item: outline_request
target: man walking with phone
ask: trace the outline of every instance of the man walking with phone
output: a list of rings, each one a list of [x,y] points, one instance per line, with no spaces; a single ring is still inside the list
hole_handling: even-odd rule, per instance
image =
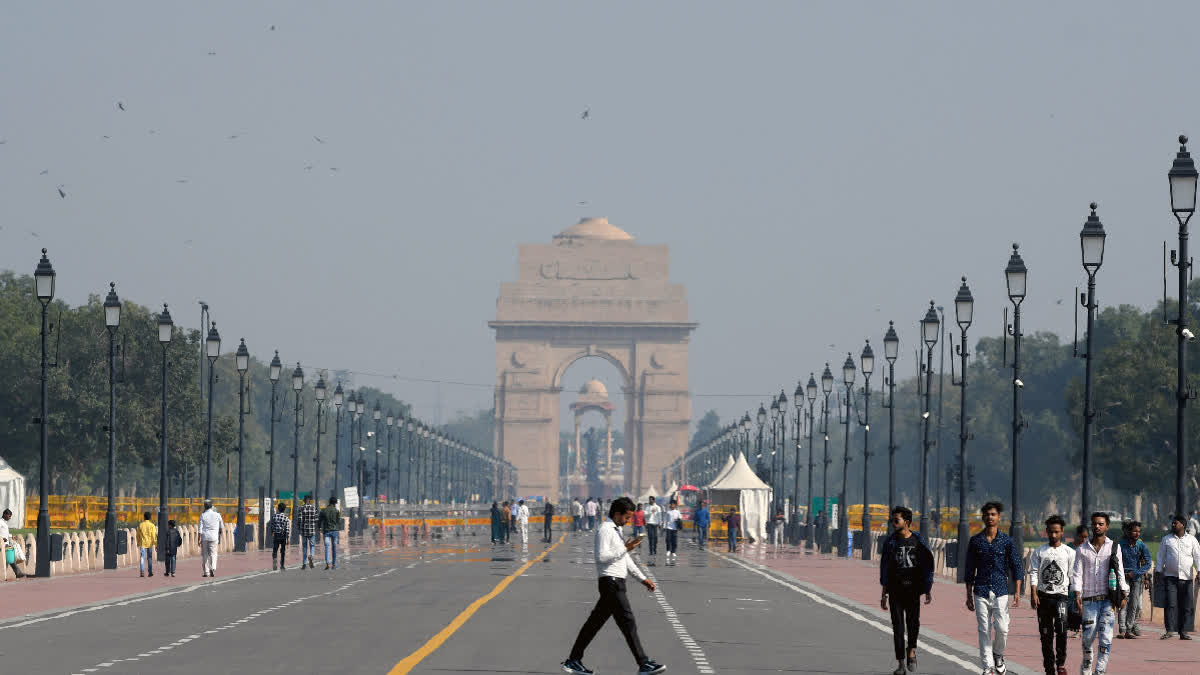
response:
[[[651,593],[657,588],[635,564],[629,554],[642,542],[638,537],[622,541],[621,529],[627,522],[636,506],[628,497],[621,497],[613,501],[609,511],[609,518],[603,522],[595,534],[594,555],[599,578],[599,599],[579,633],[568,658],[562,664],[562,671],[576,675],[592,675],[593,671],[583,665],[582,658],[587,647],[610,616],[614,618],[626,641],[639,667],[638,675],[654,675],[667,671],[666,667],[657,663],[646,655],[639,638],[635,621],[626,593],[626,578],[630,573]]]

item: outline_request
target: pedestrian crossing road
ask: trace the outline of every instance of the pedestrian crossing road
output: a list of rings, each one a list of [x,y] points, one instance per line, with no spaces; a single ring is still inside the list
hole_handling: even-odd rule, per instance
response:
[[[450,537],[415,546],[385,549],[351,558],[332,571],[292,569],[216,579],[166,594],[51,615],[44,620],[0,622],[0,673],[254,673],[556,673],[597,596],[591,535],[566,533],[547,543],[492,545],[479,536]],[[889,627],[863,608],[723,551],[722,546],[700,551],[693,542],[681,542],[678,560],[643,567],[660,586],[655,594],[630,584],[629,597],[649,656],[678,673],[890,673],[894,667]],[[610,621],[590,647],[583,662],[599,673],[634,673],[637,669],[616,626]],[[956,642],[927,642],[923,634],[920,673],[965,673],[973,662],[970,649]]]

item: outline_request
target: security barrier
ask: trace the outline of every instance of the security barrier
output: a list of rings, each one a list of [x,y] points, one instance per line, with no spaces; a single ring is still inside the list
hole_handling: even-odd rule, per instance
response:
[[[49,495],[48,506],[51,528],[67,530],[103,528],[108,499],[102,496],[77,496]],[[142,520],[146,511],[153,513],[157,522],[158,497],[143,498],[116,498],[114,504],[118,523],[136,524]],[[168,518],[175,520],[178,525],[198,524],[203,508],[203,498],[169,498],[168,503]],[[213,498],[214,509],[221,513],[226,522],[236,522],[237,500],[233,498]],[[39,504],[39,499],[36,495],[27,498],[24,527],[36,529]],[[258,523],[258,499],[249,499],[245,499],[247,523]]]

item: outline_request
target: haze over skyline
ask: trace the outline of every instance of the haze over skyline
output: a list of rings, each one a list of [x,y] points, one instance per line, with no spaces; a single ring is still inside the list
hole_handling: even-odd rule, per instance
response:
[[[241,336],[260,360],[277,350],[288,365],[358,371],[356,382],[392,391],[428,420],[491,406],[495,350],[489,328],[500,283],[515,279],[517,244],[543,242],[584,216],[604,216],[642,242],[670,245],[672,281],[686,285],[695,331],[690,352],[693,420],[714,407],[726,422],[759,405],[757,396],[787,390],[871,340],[879,357],[889,318],[902,338],[898,372],[911,377],[917,324],[931,298],[948,309],[964,273],[977,299],[972,339],[999,334],[1006,296],[1002,271],[1015,240],[1031,272],[1023,319],[1026,333],[1049,329],[1070,340],[1075,286],[1084,283],[1077,236],[1093,199],[1110,236],[1098,292],[1099,303],[1150,306],[1161,297],[1161,241],[1175,236],[1165,178],[1181,131],[1200,137],[1194,68],[1183,47],[1200,12],[1194,4],[1132,6],[1109,3],[998,6],[684,3],[579,5],[546,3],[309,5],[209,3],[199,7],[134,2],[117,5],[12,6],[0,28],[0,85],[7,103],[0,111],[0,267],[29,275],[45,245],[58,273],[58,297],[76,305],[115,281],[121,297],[153,308],[168,301],[177,323],[198,328],[198,298],[208,302],[229,351]],[[566,388],[600,376],[620,407],[611,367],[581,362],[568,375]]]

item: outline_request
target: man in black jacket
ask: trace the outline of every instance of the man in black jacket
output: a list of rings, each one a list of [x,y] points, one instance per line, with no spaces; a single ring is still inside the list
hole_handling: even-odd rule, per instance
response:
[[[925,595],[925,604],[930,604],[933,579],[933,554],[919,533],[911,531],[912,511],[906,507],[896,506],[891,510],[890,521],[893,531],[886,540],[880,560],[881,608],[890,611],[893,628],[895,655],[899,665],[892,675],[903,675],[907,671],[914,671],[916,667],[916,648],[920,624],[920,596]]]

